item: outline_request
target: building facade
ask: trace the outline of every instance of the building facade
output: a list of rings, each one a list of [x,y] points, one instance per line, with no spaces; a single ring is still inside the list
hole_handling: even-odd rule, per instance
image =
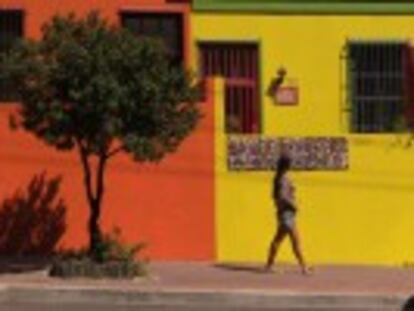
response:
[[[159,165],[145,166],[134,163],[124,156],[110,164],[102,223],[108,230],[115,225],[119,226],[128,241],[146,241],[149,245],[147,254],[150,258],[165,260],[263,261],[276,224],[271,192],[274,160],[280,152],[290,152],[294,158],[293,178],[298,190],[299,210],[298,222],[306,255],[311,263],[404,265],[414,263],[412,228],[414,193],[414,150],[406,147],[407,135],[400,133],[414,116],[412,39],[414,32],[414,2],[364,1],[257,0],[253,2],[240,0],[148,1],[131,0],[50,2],[27,0],[0,0],[0,49],[7,49],[14,36],[39,38],[41,25],[56,13],[74,12],[80,15],[96,8],[111,22],[127,27],[139,35],[150,35],[163,38],[174,59],[194,69],[200,78],[206,81],[205,103],[201,105],[204,117],[197,129],[178,151]],[[86,242],[87,207],[83,192],[81,172],[76,154],[63,154],[55,152],[25,133],[11,131],[7,122],[9,114],[14,111],[12,87],[2,85],[0,111],[0,136],[3,143],[0,152],[0,204],[30,181],[33,176],[44,170],[48,176],[62,176],[61,193],[67,205],[66,230],[57,246],[74,247]],[[287,247],[282,249],[281,261],[293,262],[293,257]]]
[[[126,155],[121,156],[109,164],[106,181],[106,192],[103,204],[101,223],[105,232],[111,231],[115,226],[119,227],[125,240],[130,243],[145,242],[148,246],[142,255],[154,260],[212,260],[215,256],[213,224],[213,204],[214,200],[212,106],[207,103],[200,106],[205,116],[193,134],[182,145],[177,153],[154,165],[140,165],[134,162]],[[0,253],[50,252],[52,248],[75,248],[87,244],[87,231],[88,207],[84,191],[81,166],[76,152],[70,153],[57,152],[23,131],[12,131],[9,126],[9,116],[19,107],[14,101],[13,87],[2,82],[0,88],[0,136],[3,146],[0,150],[0,219],[2,228],[0,232]],[[78,17],[97,9],[109,23],[128,27],[138,35],[149,35],[163,38],[174,61],[186,63],[189,58],[189,3],[185,1],[100,0],[92,1],[64,1],[0,0],[0,50],[7,50],[16,38],[23,37],[36,39],[40,37],[42,25],[57,14],[65,15],[74,12]],[[44,205],[42,200],[50,190],[48,181],[53,180],[61,176],[58,197],[63,201],[59,218],[52,210],[53,206],[47,206],[39,210],[39,205]],[[38,239],[46,247],[28,246],[24,241]],[[44,174],[44,182],[39,184]]]
[[[297,185],[300,210],[298,220],[305,252],[311,262],[322,263],[400,265],[411,263],[414,257],[412,227],[414,192],[414,151],[403,146],[407,138],[399,132],[399,122],[412,120],[412,47],[414,2],[399,3],[388,1],[234,1],[194,0],[191,20],[193,48],[196,52],[193,60],[202,75],[210,76],[211,71],[219,76],[217,99],[219,115],[216,120],[216,206],[217,259],[225,261],[262,261],[265,257],[269,240],[275,229],[274,211],[270,193],[272,174],[265,156],[278,148],[285,148],[297,156],[297,171],[292,175]],[[283,248],[281,261],[294,261],[289,248]]]

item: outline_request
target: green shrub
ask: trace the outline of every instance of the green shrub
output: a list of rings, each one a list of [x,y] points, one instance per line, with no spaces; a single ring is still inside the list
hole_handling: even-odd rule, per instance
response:
[[[95,254],[91,257],[86,249],[72,250],[61,252],[55,259],[49,274],[53,276],[66,278],[77,277],[102,278],[125,278],[129,279],[147,274],[147,262],[142,260],[137,260],[138,253],[145,247],[145,243],[140,243],[133,245],[129,245],[122,242],[121,236],[121,232],[119,228],[115,228],[111,233],[104,235],[102,242],[99,246],[98,261]]]
[[[105,234],[101,242],[98,246],[98,250],[97,254],[100,262],[115,261],[131,261],[135,259],[138,253],[146,247],[146,243],[139,243],[131,245],[122,242],[121,234],[121,230],[116,227],[111,233]]]

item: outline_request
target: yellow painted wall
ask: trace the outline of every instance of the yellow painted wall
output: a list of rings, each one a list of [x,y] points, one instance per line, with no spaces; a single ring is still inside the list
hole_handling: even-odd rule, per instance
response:
[[[344,70],[340,55],[347,39],[414,39],[414,17],[404,16],[392,17],[330,16],[217,15],[202,13],[192,13],[192,30],[193,42],[213,40],[224,40],[257,41],[260,47],[263,134],[271,136],[324,136],[347,135],[350,146],[350,170],[342,172],[302,172],[292,174],[297,186],[300,209],[298,220],[306,256],[311,263],[331,263],[401,265],[414,262],[414,149],[402,148],[395,135],[348,135],[347,116],[343,111],[345,93],[343,89]],[[223,128],[223,93],[218,80],[216,91],[217,106],[216,127],[216,233],[218,261],[264,261],[269,241],[275,229],[274,208],[270,197],[272,173],[246,173],[228,172],[226,168],[226,139]],[[288,70],[288,79],[295,79],[300,88],[300,104],[295,107],[276,107],[264,94],[277,68],[282,65]],[[287,240],[282,247],[280,260],[292,262],[293,258]],[[198,50],[193,46],[195,63]]]

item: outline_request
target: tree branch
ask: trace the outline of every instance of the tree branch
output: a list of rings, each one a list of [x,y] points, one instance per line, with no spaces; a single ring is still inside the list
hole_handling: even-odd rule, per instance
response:
[[[107,153],[106,157],[109,158],[115,155],[121,151],[125,148],[125,145],[120,145],[122,146],[119,146],[115,148]]]
[[[98,169],[97,174],[96,183],[96,197],[95,197],[97,204],[98,207],[100,207],[104,191],[104,180],[106,164],[108,157],[107,155],[101,155],[99,159]]]

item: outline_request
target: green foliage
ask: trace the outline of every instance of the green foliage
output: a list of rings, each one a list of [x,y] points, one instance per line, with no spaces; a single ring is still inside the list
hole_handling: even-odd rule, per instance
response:
[[[122,241],[121,232],[119,228],[115,228],[111,233],[104,235],[102,240],[98,246],[97,250],[97,254],[99,261],[103,262],[114,261],[133,261],[137,257],[138,253],[146,247],[146,243],[139,243],[131,245],[127,244]]]
[[[95,257],[91,258],[89,251],[84,249],[60,251],[53,262],[50,271],[50,275],[53,276],[66,278],[75,277],[110,278],[133,278],[139,276],[143,276],[147,274],[147,260],[138,259],[139,254],[145,247],[146,243],[128,244],[123,242],[121,235],[121,230],[115,227],[112,232],[105,234],[102,240],[97,247]]]
[[[141,242],[133,244],[128,244],[124,242],[122,237],[120,228],[115,227],[111,232],[104,234],[102,240],[98,246],[100,262],[121,261],[133,261],[137,260],[138,256],[141,251],[145,249],[146,245],[145,243]],[[70,259],[83,260],[87,258],[90,258],[88,249],[84,248],[79,249],[61,250],[56,254],[59,259]]]
[[[170,63],[164,47],[160,41],[138,38],[126,30],[110,26],[95,12],[80,20],[73,15],[63,17],[57,16],[44,26],[42,38],[38,41],[24,40],[13,49],[1,62],[1,72],[17,85],[22,104],[20,119],[23,127],[59,150],[69,150],[78,144],[84,146],[89,154],[109,156],[121,150],[130,152],[137,161],[158,161],[166,154],[175,150],[179,144],[191,131],[195,126],[199,117],[198,109],[196,104],[198,97],[191,75],[181,67],[173,67]]]

